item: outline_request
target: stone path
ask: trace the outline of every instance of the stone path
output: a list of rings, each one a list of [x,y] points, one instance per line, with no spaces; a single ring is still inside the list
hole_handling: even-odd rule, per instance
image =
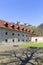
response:
[[[0,65],[43,65],[43,49],[35,48],[26,48],[28,49],[22,48],[17,49],[19,50],[15,49],[11,51],[8,51],[0,52]]]

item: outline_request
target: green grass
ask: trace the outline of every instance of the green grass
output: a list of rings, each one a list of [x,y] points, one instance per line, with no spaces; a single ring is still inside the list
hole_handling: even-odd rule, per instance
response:
[[[36,43],[32,42],[30,43],[20,44],[21,47],[25,48],[32,47],[43,48],[43,43]]]

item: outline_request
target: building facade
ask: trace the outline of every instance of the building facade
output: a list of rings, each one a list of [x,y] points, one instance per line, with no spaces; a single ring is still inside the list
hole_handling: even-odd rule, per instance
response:
[[[32,37],[31,40],[31,42],[43,43],[43,37]]]
[[[27,43],[31,40],[31,36],[35,33],[31,30],[26,28],[26,27],[19,25],[6,22],[7,21],[0,20],[0,44],[14,44],[23,43]]]

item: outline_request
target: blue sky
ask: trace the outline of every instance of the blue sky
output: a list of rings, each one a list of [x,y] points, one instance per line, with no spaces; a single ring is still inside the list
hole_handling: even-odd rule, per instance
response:
[[[26,23],[34,25],[36,25],[36,26],[41,24],[42,22],[43,24],[43,0],[0,0],[0,19],[5,20],[7,21],[17,23],[15,22],[19,21],[23,23]]]

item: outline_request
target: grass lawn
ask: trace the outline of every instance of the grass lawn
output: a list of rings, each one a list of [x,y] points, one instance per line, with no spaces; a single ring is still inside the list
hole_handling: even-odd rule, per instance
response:
[[[35,43],[37,42],[33,43],[35,42],[29,42],[31,43],[20,44],[21,47],[25,48],[32,47],[43,48],[43,43]]]

